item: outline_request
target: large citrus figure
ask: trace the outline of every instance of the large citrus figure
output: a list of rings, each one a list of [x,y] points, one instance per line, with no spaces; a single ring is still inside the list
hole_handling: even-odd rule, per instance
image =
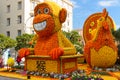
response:
[[[87,62],[90,66],[95,67],[93,66],[102,67],[110,67],[114,65],[117,59],[117,48],[114,42],[113,36],[112,35],[110,26],[107,20],[108,18],[108,11],[107,13],[106,9],[104,9],[102,14],[100,18],[96,20],[98,21],[96,21],[97,23],[96,27],[97,28],[93,29],[94,33],[94,36],[90,39],[92,40],[87,41],[84,48],[84,54]]]
[[[46,56],[50,56],[54,59],[56,59],[63,55],[72,55],[76,53],[76,50],[72,43],[64,36],[61,30],[62,24],[66,19],[67,13],[66,9],[62,8],[55,3],[53,2],[46,1],[46,2],[38,4],[35,8],[34,11],[34,15],[33,26],[35,27],[33,27],[37,35],[36,46],[35,44],[34,50],[34,54],[37,55]],[[24,57],[30,54],[30,50],[25,48],[24,48],[19,51],[19,56]]]

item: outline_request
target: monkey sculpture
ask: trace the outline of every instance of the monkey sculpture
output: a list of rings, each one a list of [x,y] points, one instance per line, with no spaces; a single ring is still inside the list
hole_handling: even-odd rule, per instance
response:
[[[51,56],[53,60],[54,59],[58,59],[60,56],[65,55],[74,55],[76,52],[76,50],[74,46],[63,34],[61,29],[62,27],[62,23],[64,23],[66,19],[67,15],[67,13],[66,9],[62,8],[55,3],[53,2],[46,1],[46,2],[41,3],[36,6],[34,10],[34,11],[33,28],[37,35],[37,38],[36,43],[34,47],[34,55],[49,56]],[[19,56],[24,57],[30,54],[30,50],[25,48],[19,50]]]

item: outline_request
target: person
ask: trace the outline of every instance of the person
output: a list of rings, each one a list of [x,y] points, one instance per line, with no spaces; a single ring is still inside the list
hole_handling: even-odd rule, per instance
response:
[[[4,49],[2,57],[3,61],[3,65],[7,65],[7,61],[9,57],[11,57],[10,53],[11,55],[10,50],[9,48],[5,50]]]
[[[18,55],[16,59],[18,65],[20,65],[21,59]]]
[[[0,68],[3,67],[3,60],[4,59],[0,58]]]

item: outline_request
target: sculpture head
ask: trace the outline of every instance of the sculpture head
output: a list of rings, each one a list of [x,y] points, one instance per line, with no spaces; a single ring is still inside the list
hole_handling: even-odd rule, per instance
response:
[[[45,37],[49,36],[54,33],[60,30],[61,30],[62,24],[64,21],[65,23],[67,13],[66,9],[62,8],[55,3],[54,2],[50,2],[46,1],[46,2],[41,3],[36,6],[34,10],[34,18],[33,23],[35,32],[37,33],[39,37]]]
[[[97,28],[103,27],[105,30],[108,30],[109,28],[108,22],[107,21],[108,13],[105,8],[104,10],[103,8],[102,16],[97,20]]]

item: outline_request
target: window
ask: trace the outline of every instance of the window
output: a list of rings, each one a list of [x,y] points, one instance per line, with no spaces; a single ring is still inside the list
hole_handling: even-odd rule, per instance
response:
[[[18,36],[22,35],[21,34],[21,30],[18,30]]]
[[[17,21],[18,24],[22,23],[22,17],[23,16],[19,15]]]
[[[7,18],[7,26],[10,26],[10,18]]]
[[[22,1],[18,2],[18,10],[21,10],[22,8],[22,2],[20,2]]]
[[[10,31],[8,31],[6,32],[8,37],[10,37]]]
[[[10,11],[10,5],[7,5],[7,13],[11,12]]]

